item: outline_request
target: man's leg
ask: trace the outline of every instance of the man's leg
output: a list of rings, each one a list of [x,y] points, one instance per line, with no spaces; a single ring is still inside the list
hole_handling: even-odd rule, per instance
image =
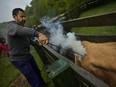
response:
[[[41,81],[44,85],[45,83],[42,77],[39,69],[32,55],[30,55],[31,59],[30,63],[37,74],[38,75],[38,79],[39,77]]]
[[[44,87],[42,82],[41,81],[40,77],[39,79],[37,74],[31,65],[30,63],[30,59],[27,60],[19,61],[12,61],[13,64],[21,71],[28,81],[32,87]]]

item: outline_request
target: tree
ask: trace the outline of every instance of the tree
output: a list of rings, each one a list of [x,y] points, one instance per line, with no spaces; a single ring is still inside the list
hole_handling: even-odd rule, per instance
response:
[[[80,5],[85,3],[86,2],[91,1],[89,0],[32,0],[31,5],[31,7],[27,6],[26,7],[26,11],[25,9],[27,16],[27,21],[26,25],[31,26],[35,24],[38,24],[40,18],[42,18],[44,16],[48,16],[53,17],[65,12],[68,11],[76,6],[80,6]]]

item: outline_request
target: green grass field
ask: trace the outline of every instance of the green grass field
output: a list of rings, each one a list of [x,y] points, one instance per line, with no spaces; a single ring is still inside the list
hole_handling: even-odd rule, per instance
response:
[[[72,29],[71,31],[81,34],[116,34],[116,26],[104,26],[102,27],[80,27],[76,28],[78,27]],[[113,2],[110,4],[105,5],[103,6],[97,7],[93,9],[87,10],[89,11],[83,12],[80,16],[80,17],[84,17],[89,16],[101,14],[109,12],[113,12],[116,11],[116,1],[114,2]]]
[[[116,34],[116,26],[106,26],[102,27],[83,27],[73,28],[71,31],[75,32],[79,34]]]

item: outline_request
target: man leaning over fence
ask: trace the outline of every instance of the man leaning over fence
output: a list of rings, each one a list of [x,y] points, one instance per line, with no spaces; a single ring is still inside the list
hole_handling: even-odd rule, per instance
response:
[[[12,15],[14,19],[14,21],[10,22],[8,26],[7,33],[7,39],[9,50],[9,56],[11,61],[14,66],[19,69],[26,78],[29,83],[32,87],[45,87],[45,83],[40,73],[40,70],[39,70],[37,65],[33,57],[30,53],[30,46],[31,44],[35,45],[35,41],[34,43],[30,38],[31,37],[37,37],[39,41],[38,43],[39,45],[43,45],[48,43],[48,39],[47,36],[33,29],[26,27],[24,27],[25,21],[25,13],[23,9],[19,8],[15,8],[12,12]]]

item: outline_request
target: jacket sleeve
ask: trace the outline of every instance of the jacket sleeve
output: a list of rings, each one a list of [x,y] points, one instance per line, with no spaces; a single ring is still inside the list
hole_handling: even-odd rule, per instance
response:
[[[37,39],[30,38],[30,41],[31,45],[35,46],[39,46],[39,43]]]
[[[11,23],[10,25],[9,23],[7,34],[11,36],[28,36],[37,37],[39,32],[33,29],[27,27],[21,26],[17,24],[13,23]]]

